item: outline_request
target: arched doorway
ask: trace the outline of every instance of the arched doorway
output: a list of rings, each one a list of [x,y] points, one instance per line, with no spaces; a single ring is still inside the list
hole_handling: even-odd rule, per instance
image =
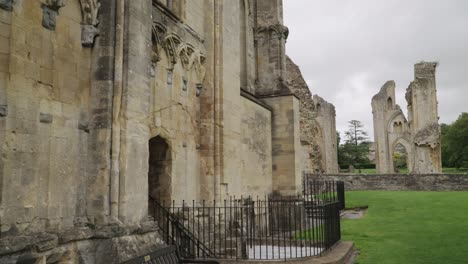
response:
[[[408,172],[409,165],[408,162],[408,152],[403,144],[399,143],[394,146],[394,148],[392,154],[394,172],[397,173],[404,173]]]
[[[151,203],[151,199],[160,203],[170,203],[171,195],[171,172],[172,168],[171,163],[171,156],[170,147],[166,140],[159,136],[149,139],[149,152],[148,185],[148,192],[150,201],[149,206],[150,214],[152,209]]]

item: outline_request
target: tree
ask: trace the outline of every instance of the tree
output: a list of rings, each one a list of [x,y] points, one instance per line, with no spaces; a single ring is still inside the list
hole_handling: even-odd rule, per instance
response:
[[[345,133],[346,140],[344,144],[339,146],[338,156],[339,164],[345,166],[353,165],[354,167],[358,167],[359,164],[365,164],[369,163],[368,157],[369,149],[369,145],[368,136],[367,132],[363,129],[363,125],[360,121],[356,120],[349,121],[348,129]]]
[[[440,126],[441,130],[441,152],[442,166],[445,167],[451,167],[450,164],[449,157],[450,159],[450,153],[448,149],[448,142],[446,138],[448,130],[450,129],[450,125],[442,123]]]
[[[455,167],[459,168],[461,167],[468,168],[468,113],[462,113],[455,122],[446,128],[441,128],[442,134],[442,154],[448,156],[448,157],[443,158],[450,167]]]
[[[349,121],[348,129],[345,133],[346,138],[346,143],[352,144],[356,146],[360,145],[361,143],[368,142],[368,134],[363,129],[364,125],[360,121],[356,120],[353,120]]]

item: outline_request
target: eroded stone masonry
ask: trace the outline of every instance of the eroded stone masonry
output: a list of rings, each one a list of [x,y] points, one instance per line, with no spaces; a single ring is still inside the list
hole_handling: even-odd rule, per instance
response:
[[[313,98],[298,69],[285,55],[285,44],[289,30],[283,25],[282,0],[131,0],[26,0],[20,1],[0,0],[0,263],[115,263],[143,254],[163,245],[155,224],[148,215],[148,200],[219,200],[235,195],[297,194],[300,190],[302,171],[307,170],[332,173],[337,171],[334,107],[318,97]],[[417,144],[430,147],[419,155],[423,158],[431,153],[433,147],[421,131]],[[422,128],[426,121],[415,115],[415,127]],[[426,79],[420,79],[413,89],[415,95]]]
[[[395,81],[389,81],[384,84],[379,92],[372,99],[373,118],[374,122],[375,154],[377,173],[385,174],[390,173],[395,173],[394,155],[396,151],[402,151],[406,153],[409,172],[419,174],[442,173],[440,138],[440,130],[438,122],[438,104],[436,92],[435,73],[437,63],[431,62],[421,62],[414,65],[414,71],[415,80],[411,82],[406,91],[406,96],[408,115],[408,120],[404,115],[399,105],[395,104]]]

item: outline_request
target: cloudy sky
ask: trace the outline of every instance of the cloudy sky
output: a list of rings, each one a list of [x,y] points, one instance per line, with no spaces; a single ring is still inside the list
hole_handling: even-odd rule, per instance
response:
[[[286,45],[288,54],[299,67],[313,94],[318,94],[335,105],[337,113],[337,130],[342,132],[346,130],[348,120],[355,119],[362,120],[373,141],[371,103],[371,98],[387,80],[395,80],[397,102],[406,113],[405,90],[413,79],[413,64],[422,60],[440,62],[436,74],[438,94],[440,123],[452,123],[462,111],[468,112],[468,0],[316,0],[284,0],[284,24],[290,28],[290,34]]]

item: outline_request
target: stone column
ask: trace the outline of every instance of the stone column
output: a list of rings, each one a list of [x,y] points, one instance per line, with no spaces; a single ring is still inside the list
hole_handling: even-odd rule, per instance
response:
[[[295,195],[299,193],[301,189],[302,180],[300,142],[300,128],[299,99],[293,95],[285,95],[266,98],[263,100],[273,108],[272,115],[272,173],[272,186],[273,192],[277,192],[282,195]]]
[[[93,50],[93,59],[92,66],[93,78],[91,82],[91,99],[89,144],[87,190],[87,215],[98,224],[106,224],[110,213],[109,202],[110,166],[111,157],[110,157],[112,129],[112,104],[114,63],[115,11],[115,1],[107,0],[102,0],[101,5],[105,7],[100,9],[100,19],[99,28],[100,34],[97,38]]]
[[[436,90],[435,73],[437,63],[431,62],[421,62],[414,65],[415,75],[415,79],[410,85],[407,90],[408,111],[414,146],[414,173],[441,173],[442,171],[440,141],[440,130],[438,122],[438,106]]]
[[[10,53],[11,19],[12,14],[10,11],[11,5],[6,6],[4,7],[0,6],[0,24],[2,24],[2,28],[0,30],[0,153],[4,155],[4,145],[7,127],[8,109],[8,93],[7,95],[10,77]],[[7,188],[4,183],[5,179],[4,177],[5,171],[5,159],[0,157],[0,211],[3,212],[5,208],[4,197],[4,188]],[[4,228],[0,220],[0,231],[4,232]],[[0,214],[0,218],[4,218],[2,214]]]
[[[119,220],[125,223],[139,222],[145,219],[147,215],[148,204],[148,159],[149,155],[148,142],[150,135],[148,120],[150,109],[151,87],[150,65],[151,67],[152,6],[152,1],[125,1],[124,53],[123,77],[120,133],[119,180]]]
[[[273,191],[277,191],[282,194],[291,195],[295,194],[300,190],[301,178],[301,165],[300,152],[301,154],[299,119],[300,119],[299,106],[299,100],[285,83],[286,70],[285,42],[288,35],[288,29],[283,25],[282,0],[257,0],[254,7],[256,18],[255,41],[257,57],[257,80],[256,95],[263,99],[272,109],[272,135]]]
[[[290,91],[284,84],[286,69],[285,42],[289,32],[287,27],[283,26],[282,0],[258,0],[255,7],[256,11],[256,23],[255,38],[257,54],[257,85],[256,94],[261,95],[277,95],[290,93]]]

